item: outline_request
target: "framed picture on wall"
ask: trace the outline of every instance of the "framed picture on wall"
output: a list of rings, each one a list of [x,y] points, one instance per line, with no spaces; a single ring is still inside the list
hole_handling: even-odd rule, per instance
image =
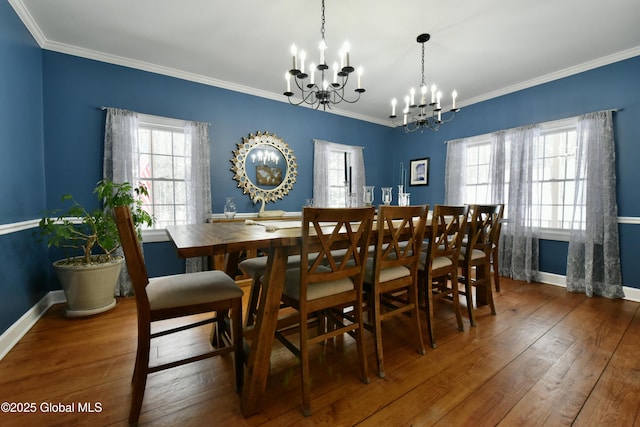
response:
[[[411,160],[410,165],[410,180],[409,184],[412,186],[419,185],[428,185],[429,181],[429,158],[419,159]]]

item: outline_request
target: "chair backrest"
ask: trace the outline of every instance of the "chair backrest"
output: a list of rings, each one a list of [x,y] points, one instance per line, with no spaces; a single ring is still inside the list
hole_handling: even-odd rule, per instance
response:
[[[301,297],[306,292],[306,283],[322,282],[347,278],[353,278],[356,284],[362,286],[363,273],[366,260],[374,213],[374,207],[362,208],[308,208],[303,208],[301,262]],[[339,256],[334,254],[337,249],[342,249]]]
[[[376,232],[377,236],[374,263],[374,277],[380,277],[380,270],[401,266],[409,268],[414,278],[419,262],[424,236],[428,205],[420,205],[418,206],[380,206],[378,211]]]
[[[149,304],[145,290],[146,285],[149,283],[147,270],[137,234],[133,221],[130,210],[128,206],[118,206],[113,208],[116,223],[130,278],[134,289],[138,309],[145,308],[149,311]]]
[[[464,235],[466,233],[467,219],[469,208],[468,206],[458,206],[436,205],[434,209],[433,214],[428,249],[428,262],[431,264],[436,257],[446,257],[451,259],[454,267],[457,266]]]
[[[496,241],[497,232],[499,232],[501,211],[503,205],[476,205],[470,206],[470,222],[468,244],[468,248],[483,250],[488,258],[491,253],[493,245]],[[467,251],[467,254],[471,254],[471,251]]]

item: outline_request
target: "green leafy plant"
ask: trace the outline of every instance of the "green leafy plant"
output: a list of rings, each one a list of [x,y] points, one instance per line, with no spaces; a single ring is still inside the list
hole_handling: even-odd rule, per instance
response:
[[[67,264],[85,264],[109,262],[113,254],[120,246],[120,242],[112,209],[117,206],[129,206],[138,235],[141,240],[141,229],[142,225],[152,226],[154,218],[142,208],[142,196],[148,196],[148,190],[143,184],[134,188],[129,182],[118,184],[108,180],[100,180],[93,191],[103,206],[90,212],[69,194],[63,195],[60,201],[71,205],[64,210],[60,209],[46,212],[44,217],[39,222],[38,241],[47,240],[48,246],[61,248],[65,253]]]

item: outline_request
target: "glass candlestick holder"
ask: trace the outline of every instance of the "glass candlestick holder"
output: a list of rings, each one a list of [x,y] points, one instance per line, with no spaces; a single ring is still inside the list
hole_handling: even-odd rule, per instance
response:
[[[382,202],[383,202],[385,206],[389,206],[391,204],[392,198],[392,187],[383,187],[381,188],[382,192]]]
[[[372,205],[374,198],[374,192],[375,186],[364,186],[363,199],[365,206],[372,206]]]

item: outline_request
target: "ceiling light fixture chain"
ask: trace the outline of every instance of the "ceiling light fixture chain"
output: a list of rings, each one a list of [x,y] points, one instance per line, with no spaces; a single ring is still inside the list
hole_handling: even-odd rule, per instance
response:
[[[354,91],[357,96],[353,99],[348,99],[344,92],[350,75],[356,69],[350,64],[349,47],[347,41],[339,53],[339,61],[333,62],[333,78],[330,83],[327,79],[329,75],[329,66],[326,62],[325,57],[327,46],[325,36],[325,2],[322,0],[321,17],[321,40],[319,45],[320,55],[320,63],[316,66],[313,62],[309,66],[309,75],[305,71],[305,65],[306,55],[305,51],[298,52],[296,45],[292,45],[291,50],[293,57],[293,67],[285,73],[287,88],[284,94],[292,105],[300,105],[304,103],[317,110],[321,105],[323,110],[341,102],[354,103],[358,101],[365,90],[362,86],[362,67],[358,67],[357,78],[357,87]],[[292,102],[293,93],[291,82],[292,76],[296,86],[300,92],[300,102]],[[318,85],[315,81],[316,71],[320,72]]]
[[[456,107],[456,101],[457,93],[454,89],[452,93],[452,108],[444,113],[441,107],[442,92],[438,91],[435,84],[431,84],[431,101],[427,104],[427,94],[429,90],[425,78],[425,44],[430,38],[428,32],[417,36],[417,42],[421,44],[421,82],[419,87],[420,91],[420,101],[418,105],[415,101],[416,92],[412,86],[409,95],[405,95],[405,107],[402,112],[403,117],[403,121],[402,125],[407,133],[419,130],[422,132],[426,129],[437,131],[441,124],[451,121],[460,109]],[[391,102],[392,108],[390,117],[395,125],[397,100],[394,97]]]

